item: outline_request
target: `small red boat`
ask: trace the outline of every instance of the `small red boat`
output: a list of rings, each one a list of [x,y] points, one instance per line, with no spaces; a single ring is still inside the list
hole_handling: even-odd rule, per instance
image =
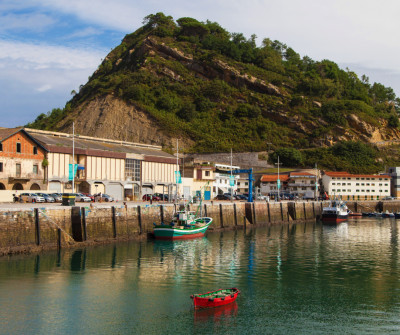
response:
[[[195,309],[196,308],[207,308],[220,306],[225,305],[231,303],[235,301],[240,292],[237,288],[231,288],[227,289],[222,289],[215,291],[209,292],[202,294],[195,294],[190,297],[193,299]]]

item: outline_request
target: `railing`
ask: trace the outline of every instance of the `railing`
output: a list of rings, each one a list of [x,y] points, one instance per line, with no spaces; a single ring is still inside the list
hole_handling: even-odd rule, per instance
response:
[[[7,176],[9,177],[7,178],[12,179],[39,179],[43,177],[43,174],[35,173],[15,173]]]

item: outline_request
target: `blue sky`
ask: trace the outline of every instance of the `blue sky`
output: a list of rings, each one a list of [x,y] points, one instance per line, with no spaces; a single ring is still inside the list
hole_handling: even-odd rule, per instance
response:
[[[398,59],[400,48],[397,35],[400,30],[400,0],[333,0],[329,1],[313,0],[249,0],[245,1],[231,0],[212,0],[195,1],[173,0],[168,1],[152,0],[0,0],[0,112],[2,116],[0,127],[15,127],[33,121],[39,114],[49,112],[54,108],[63,107],[71,97],[71,90],[78,90],[80,85],[84,84],[110,50],[119,44],[125,35],[134,31],[142,25],[143,18],[147,15],[161,11],[176,18],[188,16],[203,21],[208,19],[219,23],[230,32],[242,32],[248,37],[255,32],[259,44],[265,37],[276,39],[290,46],[302,56],[308,55],[315,60],[330,59],[343,68],[347,67],[359,75],[368,75],[371,83],[379,82],[394,89],[396,95],[400,97],[400,63]]]

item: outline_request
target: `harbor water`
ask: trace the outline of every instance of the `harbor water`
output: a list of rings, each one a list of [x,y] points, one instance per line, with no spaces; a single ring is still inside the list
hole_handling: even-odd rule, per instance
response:
[[[316,334],[400,334],[400,309],[399,220],[391,219],[360,218],[330,226],[315,223],[265,226],[254,229],[209,233],[203,238],[178,242],[155,241],[130,242],[36,255],[18,255],[0,258],[0,334]],[[242,292],[235,303],[214,309],[194,310],[190,294],[237,286]]]

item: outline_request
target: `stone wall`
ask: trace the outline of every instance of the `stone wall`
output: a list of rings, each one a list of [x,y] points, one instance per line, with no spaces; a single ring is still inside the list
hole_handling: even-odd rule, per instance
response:
[[[174,205],[165,205],[129,206],[96,208],[84,207],[72,207],[45,209],[11,210],[0,211],[0,254],[39,251],[45,249],[63,248],[72,246],[123,240],[129,240],[149,237],[153,230],[154,223],[167,222],[171,220],[174,210]],[[251,226],[312,220],[321,215],[322,209],[328,202],[267,202],[246,203],[240,202],[214,203],[203,204],[202,215],[212,217],[213,222],[208,231],[241,228],[247,225]],[[381,202],[368,201],[364,202],[347,202],[348,207],[355,212],[389,211],[394,212],[400,211],[400,201],[391,201]],[[200,212],[197,205],[193,205],[192,210]]]

